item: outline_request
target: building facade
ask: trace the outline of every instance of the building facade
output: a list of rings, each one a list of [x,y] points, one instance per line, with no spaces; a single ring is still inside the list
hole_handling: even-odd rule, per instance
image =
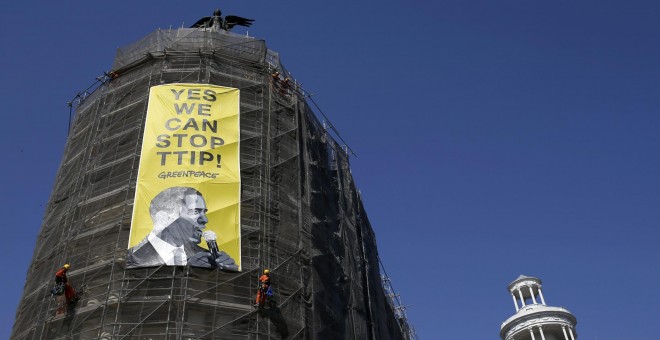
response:
[[[382,286],[375,237],[349,169],[349,156],[326,130],[304,98],[304,91],[293,83],[282,84],[289,75],[276,52],[269,50],[263,40],[234,34],[216,27],[157,30],[139,41],[118,50],[111,72],[106,74],[95,91],[78,96],[76,112],[37,242],[13,328],[12,339],[407,339],[411,337],[406,320],[398,316]],[[240,89],[240,157],[241,193],[240,241],[242,272],[234,273],[183,266],[166,266],[126,269],[126,259],[141,148],[150,87],[176,83],[217,85]],[[71,264],[69,278],[82,294],[76,305],[66,305],[50,295],[54,272],[65,263]],[[263,268],[271,269],[275,298],[269,309],[253,309],[257,280]]]

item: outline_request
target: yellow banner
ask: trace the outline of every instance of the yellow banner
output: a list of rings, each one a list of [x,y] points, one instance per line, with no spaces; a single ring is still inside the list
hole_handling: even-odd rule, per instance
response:
[[[127,268],[167,265],[186,265],[198,267],[215,268],[227,271],[240,271],[240,190],[239,133],[239,90],[235,88],[196,84],[171,84],[151,87],[150,91],[138,175],[127,257]]]

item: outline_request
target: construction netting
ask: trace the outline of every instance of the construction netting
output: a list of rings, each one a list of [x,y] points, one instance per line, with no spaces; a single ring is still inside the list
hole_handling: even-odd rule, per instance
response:
[[[295,83],[285,85],[280,81],[289,75],[276,53],[268,50],[263,40],[203,29],[158,30],[140,41],[119,50],[112,70],[99,88],[79,102],[37,243],[12,333],[12,339],[409,339],[407,322],[398,315],[382,286],[375,236],[351,176],[348,155],[323,126]],[[126,269],[126,256],[149,87],[173,83],[213,84],[240,89],[241,247],[242,273],[179,266]],[[55,272],[64,262],[72,265],[67,277],[79,291],[80,301],[70,305],[50,294]],[[263,268],[270,268],[275,295],[268,308],[253,309],[259,274]],[[272,77],[276,70],[283,78]]]

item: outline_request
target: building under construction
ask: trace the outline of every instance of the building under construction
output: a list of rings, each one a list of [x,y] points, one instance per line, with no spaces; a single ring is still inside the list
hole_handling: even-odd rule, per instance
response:
[[[349,149],[337,141],[315,105],[284,68],[276,52],[269,50],[263,40],[231,33],[224,26],[206,25],[195,28],[159,30],[117,51],[112,70],[99,78],[95,86],[77,95],[70,105],[75,110],[65,150],[43,221],[12,332],[12,339],[409,339],[416,338],[381,269],[374,234],[349,169]],[[214,84],[240,90],[240,272],[165,265],[143,268],[127,268],[126,259],[150,89],[160,84]],[[65,262],[72,265],[67,277],[80,292],[79,302],[64,306],[62,300],[51,295],[54,274]],[[269,308],[255,309],[253,305],[261,269],[270,267],[275,294]]]

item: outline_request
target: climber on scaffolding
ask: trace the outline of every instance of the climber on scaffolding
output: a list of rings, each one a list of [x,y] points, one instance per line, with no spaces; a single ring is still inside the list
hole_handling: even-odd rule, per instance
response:
[[[272,80],[272,82],[273,86],[277,86],[279,84],[280,80],[280,75],[279,71],[275,71],[271,74]]]
[[[254,307],[262,308],[266,302],[268,302],[270,298],[273,294],[271,287],[270,276],[269,277],[270,272],[269,269],[264,269],[263,274],[259,279],[259,287],[257,292],[256,301]]]
[[[282,81],[280,89],[280,94],[284,95],[288,93],[291,87],[291,83],[290,78],[287,77]]]
[[[77,302],[78,298],[75,290],[71,284],[68,280],[66,273],[69,270],[70,266],[69,264],[64,264],[62,268],[61,268],[56,272],[55,277],[56,287],[52,291],[52,295],[59,295],[64,294],[66,302],[71,304]]]

